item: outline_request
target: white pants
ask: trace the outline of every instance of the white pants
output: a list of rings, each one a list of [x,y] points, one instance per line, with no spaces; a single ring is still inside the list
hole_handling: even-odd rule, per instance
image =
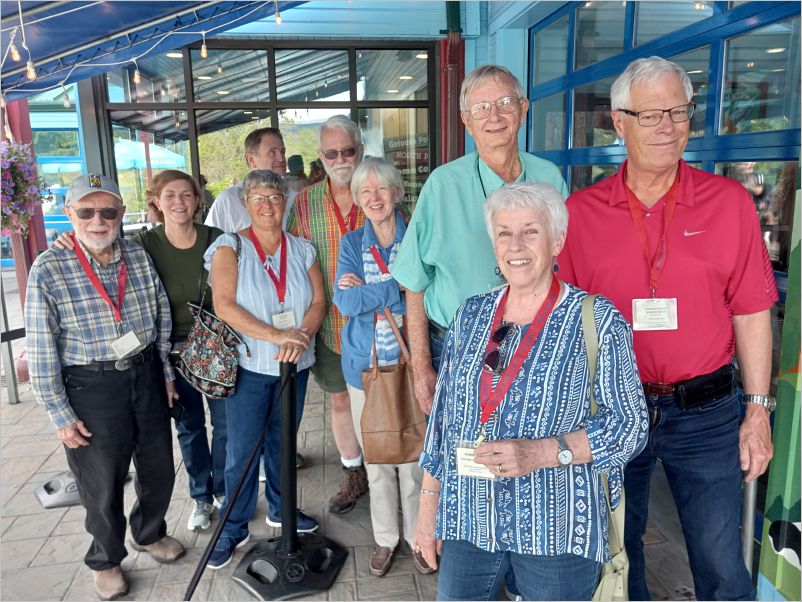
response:
[[[376,545],[393,548],[397,545],[400,539],[397,511],[399,506],[398,494],[400,489],[400,503],[402,515],[404,538],[411,546],[418,516],[420,490],[422,482],[422,471],[415,462],[400,464],[372,464],[366,463],[366,467],[370,490],[370,499],[371,519]],[[355,430],[360,446],[362,446],[361,417],[365,404],[365,392],[352,386],[347,386],[351,401],[351,409]]]

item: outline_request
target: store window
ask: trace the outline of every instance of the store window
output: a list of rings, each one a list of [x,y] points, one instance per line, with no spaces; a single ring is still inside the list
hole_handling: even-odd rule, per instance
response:
[[[202,102],[265,102],[269,100],[269,73],[267,52],[254,50],[223,50],[209,49],[206,58],[202,58],[200,49],[190,51],[192,66],[192,78],[195,101]]]
[[[277,95],[279,101],[300,101],[305,102],[338,101],[346,102],[350,100],[350,90],[348,56],[347,50],[294,49],[275,51]]]
[[[532,103],[530,110],[532,114],[532,143],[534,150],[548,150],[561,149],[565,147],[565,94],[561,93],[536,100]]]
[[[569,16],[566,14],[534,35],[533,48],[533,72],[532,76],[535,84],[540,84],[565,74],[568,66],[567,62],[569,38]]]
[[[576,33],[574,49],[575,61],[575,69],[579,69],[620,54],[624,48],[624,29],[622,25],[625,19],[625,3],[608,1],[596,2],[587,1],[580,5],[576,10]]]
[[[608,78],[576,89],[574,93],[574,114],[573,147],[590,147],[616,144],[618,140],[610,113],[611,109],[610,90],[615,78]]]
[[[770,131],[799,128],[800,124],[800,17],[765,26],[728,40],[726,50],[726,76],[720,130],[721,134]]]
[[[368,50],[356,49],[357,100],[427,100],[427,65],[428,53],[423,49]]]
[[[713,16],[713,0],[697,0],[693,2],[685,0],[686,1],[662,1],[656,2],[642,1],[637,3],[636,33],[635,44],[641,45],[687,26]]]
[[[618,168],[618,164],[597,164],[593,165],[574,165],[571,167],[570,186],[570,191],[573,193],[593,185],[614,174]]]
[[[183,71],[183,53],[178,50],[141,59],[127,64],[120,69],[108,72],[105,76],[108,97],[110,102],[125,103],[163,103],[184,102],[186,98]]]

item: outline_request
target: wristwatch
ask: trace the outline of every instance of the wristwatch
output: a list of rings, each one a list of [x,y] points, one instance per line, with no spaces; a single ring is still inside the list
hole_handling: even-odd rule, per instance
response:
[[[745,394],[744,397],[745,402],[759,405],[765,408],[767,412],[771,413],[775,410],[776,406],[776,398],[766,395]]]
[[[556,435],[555,437],[559,446],[559,450],[557,456],[559,467],[564,468],[569,468],[572,463],[574,455],[573,452],[562,435]]]

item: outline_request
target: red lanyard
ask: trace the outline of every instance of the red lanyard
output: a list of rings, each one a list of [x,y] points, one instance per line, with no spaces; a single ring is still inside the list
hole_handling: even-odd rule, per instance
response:
[[[535,316],[522,340],[495,388],[492,386],[493,373],[483,368],[480,385],[481,394],[480,399],[481,409],[480,422],[485,425],[490,417],[500,404],[520,370],[526,357],[534,345],[558,299],[560,290],[560,281],[553,276],[549,291],[543,303]],[[500,346],[492,341],[492,334],[496,332],[501,325],[509,289],[508,287],[503,294],[495,311],[485,356]]]
[[[379,251],[376,245],[372,245],[369,249],[381,273],[386,275],[390,273],[388,268]]]
[[[341,212],[340,211],[338,206],[332,197],[331,201],[333,210],[341,233],[341,237],[355,227],[357,219],[357,210],[356,203],[353,203],[349,214],[349,222],[347,226]]]
[[[248,233],[262,264],[276,288],[278,300],[282,307],[284,303],[286,294],[287,260],[287,255],[286,251],[287,247],[285,234],[282,232],[281,240],[279,249],[280,253],[280,264],[279,268],[280,272],[279,277],[277,277],[271,266],[267,264],[267,257],[251,225]]]
[[[636,231],[644,251],[645,256],[650,268],[650,288],[653,299],[667,258],[666,235],[675,211],[678,198],[679,173],[674,182],[666,195],[664,214],[663,232],[657,247],[654,258],[650,258],[649,248],[644,218],[640,201],[624,182],[628,205]]]
[[[121,331],[121,327],[122,319],[120,310],[121,310],[126,289],[127,275],[127,267],[122,255],[122,249],[120,249],[120,266],[118,274],[117,306],[113,302],[91,266],[78,241],[73,233],[73,239],[74,251],[79,263],[95,289],[101,297],[110,307],[113,313],[118,331]]]

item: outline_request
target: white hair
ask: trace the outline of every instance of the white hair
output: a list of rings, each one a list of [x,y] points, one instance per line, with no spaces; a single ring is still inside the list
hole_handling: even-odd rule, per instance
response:
[[[357,124],[353,122],[350,118],[344,115],[334,115],[324,122],[320,127],[317,136],[319,148],[322,143],[322,135],[325,130],[329,130],[337,128],[344,130],[348,133],[356,146],[361,145],[361,132]]]
[[[549,184],[526,182],[500,187],[489,196],[484,204],[484,213],[487,230],[492,241],[493,238],[493,216],[500,211],[523,208],[530,208],[544,211],[548,219],[548,224],[553,238],[558,238],[566,233],[568,224],[568,213],[566,205],[558,190]]]
[[[657,56],[637,59],[630,63],[625,70],[614,82],[611,89],[611,110],[628,109],[630,92],[632,87],[640,82],[652,83],[667,75],[674,75],[679,79],[686,93],[686,102],[690,102],[693,95],[693,86],[686,72],[677,64]]]
[[[397,168],[390,162],[382,158],[367,155],[357,167],[353,174],[351,181],[351,188],[352,196],[356,201],[359,197],[358,192],[363,183],[373,174],[380,183],[386,186],[393,188],[395,192],[393,199],[397,205],[403,197],[404,193],[404,187],[401,174]]]
[[[483,65],[475,69],[468,74],[463,81],[459,98],[460,108],[462,112],[468,111],[468,96],[477,88],[490,79],[501,81],[509,84],[513,89],[514,95],[519,98],[526,98],[526,94],[519,80],[507,69],[498,65]]]

